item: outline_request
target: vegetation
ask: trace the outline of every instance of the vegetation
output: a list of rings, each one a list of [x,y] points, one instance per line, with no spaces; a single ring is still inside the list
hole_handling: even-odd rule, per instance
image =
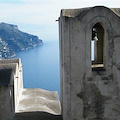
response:
[[[26,50],[34,47],[38,45],[42,44],[42,40],[37,37],[38,36],[33,35],[23,32],[18,29],[17,25],[15,25],[4,23],[0,23],[0,57],[4,58],[8,58],[16,54],[14,53],[16,52]]]

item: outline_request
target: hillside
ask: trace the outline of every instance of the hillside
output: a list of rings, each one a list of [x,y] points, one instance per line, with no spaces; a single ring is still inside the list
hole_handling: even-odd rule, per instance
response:
[[[42,40],[37,37],[37,36],[26,33],[19,30],[17,25],[14,25],[5,23],[1,22],[3,23],[0,23],[0,57],[3,58],[8,58],[15,55],[15,53],[21,51],[29,49],[42,44]]]

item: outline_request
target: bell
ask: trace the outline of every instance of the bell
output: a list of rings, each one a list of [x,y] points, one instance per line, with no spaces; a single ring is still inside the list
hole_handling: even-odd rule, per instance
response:
[[[98,41],[98,38],[96,34],[93,39],[93,41]]]
[[[94,30],[93,29],[92,36],[92,41],[98,41],[97,32]]]

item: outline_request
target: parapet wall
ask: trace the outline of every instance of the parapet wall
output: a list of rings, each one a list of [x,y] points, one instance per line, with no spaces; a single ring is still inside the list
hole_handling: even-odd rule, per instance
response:
[[[0,120],[10,120],[8,119],[12,120],[14,116],[14,114],[17,109],[18,104],[19,100],[20,97],[22,92],[23,86],[22,69],[22,65],[20,59],[9,59],[7,60],[0,60],[0,74],[1,72],[0,77],[1,77],[0,80],[0,88],[1,93],[0,96],[1,94],[0,101],[1,101],[0,108],[0,114],[1,112],[0,118],[1,118]],[[9,113],[6,117],[6,114],[5,113]],[[2,103],[4,102],[5,104]]]
[[[13,97],[13,88],[14,90],[13,83],[13,78],[14,80],[13,76],[13,72],[12,69],[3,69],[1,70],[0,71],[0,120],[7,120],[11,119],[9,120],[13,119],[14,108]]]
[[[38,119],[45,120],[62,120],[61,113],[61,109],[60,102],[58,99],[58,93],[55,91],[49,91],[42,89],[39,88],[23,89],[22,67],[22,65],[20,59],[8,59],[6,60],[0,60],[0,120],[40,120]]]

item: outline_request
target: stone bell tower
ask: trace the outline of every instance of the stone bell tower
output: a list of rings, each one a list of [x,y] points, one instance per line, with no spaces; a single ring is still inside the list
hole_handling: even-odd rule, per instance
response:
[[[60,93],[61,98],[60,99],[62,107],[62,112],[63,120],[120,120],[120,8],[109,8],[102,6],[97,6],[93,7],[80,9],[65,9],[61,10],[61,14],[59,20],[59,28],[60,50],[60,89],[61,95]]]

